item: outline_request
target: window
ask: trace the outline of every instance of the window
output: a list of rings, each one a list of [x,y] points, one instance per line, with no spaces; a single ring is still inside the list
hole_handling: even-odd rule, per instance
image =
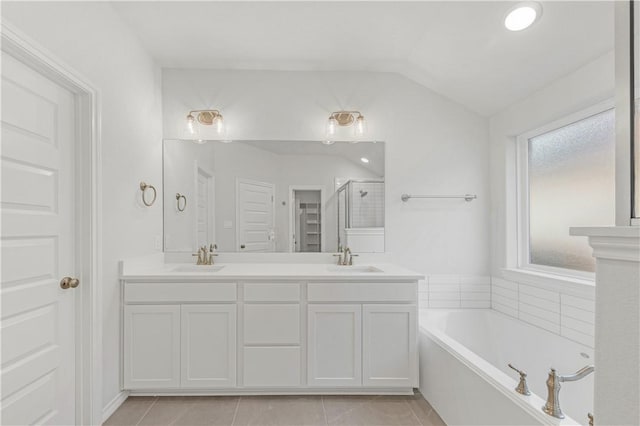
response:
[[[578,275],[595,272],[595,260],[586,238],[569,236],[569,228],[583,226],[604,226],[613,225],[615,221],[615,114],[613,109],[600,107],[570,117],[518,138],[519,202],[519,262],[521,268],[543,270],[571,275]]]

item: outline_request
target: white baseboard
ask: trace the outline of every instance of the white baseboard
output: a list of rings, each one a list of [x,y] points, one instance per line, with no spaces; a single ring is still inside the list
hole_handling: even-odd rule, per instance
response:
[[[103,408],[102,413],[102,423],[106,422],[107,419],[122,405],[129,395],[129,391],[121,391]]]

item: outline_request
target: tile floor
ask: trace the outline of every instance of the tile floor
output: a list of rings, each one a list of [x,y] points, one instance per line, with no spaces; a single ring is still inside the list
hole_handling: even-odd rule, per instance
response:
[[[445,426],[444,422],[420,393],[410,396],[273,396],[217,397],[129,397],[107,421],[104,425],[181,425],[185,426],[206,425],[296,425],[367,425],[387,426],[406,425]]]

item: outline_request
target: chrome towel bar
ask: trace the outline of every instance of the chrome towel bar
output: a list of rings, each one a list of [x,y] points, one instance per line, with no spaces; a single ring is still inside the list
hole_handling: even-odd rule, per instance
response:
[[[468,202],[469,202],[477,198],[477,195],[473,194],[457,195],[417,195],[401,194],[401,199],[404,203],[413,198],[428,199],[463,199]]]

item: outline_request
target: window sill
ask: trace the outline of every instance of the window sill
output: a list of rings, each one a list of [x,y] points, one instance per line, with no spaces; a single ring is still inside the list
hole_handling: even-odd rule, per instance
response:
[[[566,276],[544,272],[521,269],[509,268],[502,269],[503,278],[511,281],[559,292],[564,294],[568,294],[591,299],[595,299],[595,279],[590,279]]]

